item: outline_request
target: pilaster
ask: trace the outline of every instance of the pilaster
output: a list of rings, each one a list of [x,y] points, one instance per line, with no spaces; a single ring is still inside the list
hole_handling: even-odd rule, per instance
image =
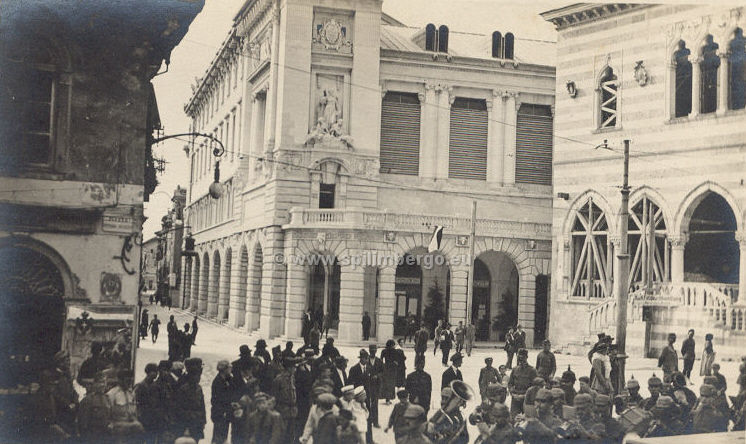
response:
[[[208,269],[209,281],[209,285],[207,289],[207,308],[206,317],[214,319],[217,315],[219,286],[220,282],[220,267],[216,270],[214,266],[214,257],[211,257],[211,262]]]
[[[241,252],[240,247],[232,251],[230,277],[228,281],[229,283],[229,298],[228,321],[229,325],[235,328],[239,328],[243,326],[245,321],[246,285],[245,276],[242,276]]]
[[[285,332],[286,336],[292,338],[301,336],[303,314],[306,308],[307,300],[307,283],[308,269],[295,261],[288,261],[287,266],[286,289]],[[294,254],[294,250],[286,249],[286,255],[290,254]]]
[[[363,314],[364,296],[364,268],[353,265],[347,265],[341,267],[339,322],[338,333],[339,340],[350,341],[358,341],[362,339],[362,335],[361,322]]]
[[[515,165],[517,112],[520,105],[519,96],[519,92],[506,92],[505,111],[504,154],[503,184],[510,185],[515,184]]]
[[[389,338],[393,337],[393,330],[395,306],[395,267],[384,267],[380,269],[379,278],[379,284],[378,321],[377,330],[376,334],[377,338]]]
[[[718,79],[717,92],[718,96],[717,101],[717,106],[716,115],[724,115],[728,108],[728,93],[729,87],[728,80],[730,68],[729,55],[727,51],[720,50],[717,54],[720,58],[721,63],[718,69]]]
[[[467,293],[468,279],[468,265],[464,264],[451,267],[451,289],[450,294],[449,321],[452,325],[456,325],[460,321],[466,322]]]
[[[505,133],[504,114],[505,110],[503,100],[502,92],[497,90],[492,90],[492,98],[487,102],[488,116],[488,135],[487,172],[487,181],[499,183],[503,182],[504,173],[503,169],[504,155],[504,145]]]
[[[285,321],[285,292],[286,286],[285,279],[286,273],[285,264],[278,261],[268,261],[264,260],[262,271],[262,289],[259,332],[262,337],[267,338],[275,337],[284,333]],[[266,257],[274,257],[278,254],[283,252],[283,234],[280,227],[270,227],[265,234],[269,244],[262,247]]]
[[[739,305],[746,303],[746,232],[742,231],[737,231],[735,237],[739,244],[740,259],[739,268],[739,292],[738,297],[735,303]]]
[[[223,262],[221,263],[219,288],[218,297],[217,313],[216,314],[217,320],[221,322],[228,319],[229,305],[231,289],[230,283],[233,265],[232,256],[232,249],[230,255],[226,254],[223,258]]]
[[[451,104],[455,98],[452,94],[452,87],[441,85],[439,87],[439,93],[437,113],[438,114],[437,125],[436,171],[435,177],[444,179],[448,178],[449,162],[450,117]]]
[[[671,246],[671,281],[674,283],[679,283],[684,281],[684,252],[686,244],[688,240],[688,235],[686,234],[675,236],[670,236],[668,240]]]
[[[436,91],[436,85],[428,82],[425,86],[425,93],[420,95],[421,112],[420,133],[420,176],[430,178],[436,177],[437,171],[437,137],[438,99]]]

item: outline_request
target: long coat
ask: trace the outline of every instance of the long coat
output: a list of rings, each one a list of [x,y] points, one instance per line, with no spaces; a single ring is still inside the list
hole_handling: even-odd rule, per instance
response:
[[[429,410],[430,406],[432,390],[432,381],[430,375],[423,370],[416,370],[407,376],[405,386],[410,395],[410,401],[415,404],[420,405],[426,412]]]
[[[463,381],[463,377],[461,372],[459,369],[455,369],[455,372],[453,367],[450,367],[444,371],[442,377],[441,386],[441,390],[444,388],[449,386],[452,381],[457,380]]]

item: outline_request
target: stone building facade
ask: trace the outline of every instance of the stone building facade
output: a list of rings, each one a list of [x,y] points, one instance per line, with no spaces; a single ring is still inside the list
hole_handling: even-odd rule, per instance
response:
[[[73,377],[94,341],[102,343],[106,352],[117,348],[118,364],[127,367],[134,363],[131,328],[136,322],[140,277],[145,165],[152,131],[160,125],[151,80],[201,9],[203,2],[169,0],[141,5],[136,11],[119,2],[4,2],[0,7],[0,212],[0,279],[3,304],[0,393],[4,412],[0,430],[16,434],[3,441],[23,441],[23,416],[17,416],[19,395],[31,393],[42,369],[48,368],[58,350],[70,353]]]
[[[373,336],[381,340],[404,333],[407,313],[427,322],[446,316],[454,324],[467,318],[467,284],[471,202],[477,200],[475,294],[472,314],[481,340],[496,340],[509,324],[521,323],[532,340],[546,335],[550,254],[552,123],[554,96],[553,46],[498,29],[492,36],[461,33],[439,24],[416,30],[381,12],[381,1],[361,0],[329,1],[248,1],[237,15],[225,41],[185,106],[194,130],[219,137],[226,153],[215,159],[210,141],[197,137],[188,153],[191,167],[186,216],[198,253],[185,261],[186,302],[192,311],[268,337],[299,337],[303,313],[309,308],[317,321],[327,312],[340,340],[360,341],[362,313],[370,313]],[[444,228],[441,249],[428,255],[427,248],[436,225]],[[208,196],[218,160],[223,194],[218,200]]]
[[[743,7],[615,4],[599,5],[578,4],[543,13],[558,28],[557,104],[554,169],[555,194],[552,236],[553,275],[550,335],[561,343],[589,341],[599,331],[615,332],[616,302],[613,292],[615,254],[620,253],[620,212],[624,138],[630,140],[629,179],[631,190],[628,244],[631,265],[627,347],[633,354],[656,356],[671,331],[684,338],[689,328],[694,328],[700,345],[706,333],[713,333],[719,355],[736,355],[745,335],[743,295],[746,291],[746,192],[744,187],[746,128],[746,71],[743,29],[746,23]],[[609,149],[593,149],[607,140]]]
[[[158,290],[161,297],[167,296],[170,306],[181,307],[183,299],[182,274],[182,258],[184,231],[184,220],[183,216],[186,199],[186,189],[177,186],[171,198],[172,208],[162,217],[161,229],[155,233],[158,240],[159,256],[156,257],[157,261],[156,269],[158,286]]]

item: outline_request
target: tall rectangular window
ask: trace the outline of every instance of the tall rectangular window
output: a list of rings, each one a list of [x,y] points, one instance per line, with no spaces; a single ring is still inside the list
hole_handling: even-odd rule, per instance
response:
[[[335,184],[328,184],[320,183],[319,202],[319,208],[324,209],[329,209],[334,208],[335,190]]]
[[[674,53],[675,63],[675,117],[682,117],[690,114],[692,105],[692,65],[689,60],[690,50],[685,47],[685,42],[680,40],[679,49]]]
[[[488,133],[488,115],[485,100],[457,97],[451,107],[450,127],[449,162],[449,178],[486,180]]]
[[[416,94],[392,92],[387,92],[382,102],[381,121],[380,156],[380,173],[410,175],[419,175],[419,154],[421,106]]]
[[[516,157],[515,182],[548,185],[552,185],[552,156],[553,122],[550,107],[545,105],[522,104],[517,114],[516,141]]]
[[[712,36],[708,36],[707,40],[708,42],[704,47],[702,60],[700,64],[701,74],[701,114],[715,112],[717,108],[718,69],[720,65],[720,58],[716,53],[719,45],[712,41]]]

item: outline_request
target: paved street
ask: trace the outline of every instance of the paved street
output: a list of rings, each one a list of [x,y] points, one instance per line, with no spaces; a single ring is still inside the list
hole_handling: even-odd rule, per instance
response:
[[[196,344],[192,350],[192,356],[202,358],[205,366],[201,381],[207,406],[208,423],[204,435],[209,439],[212,435],[212,424],[209,420],[210,385],[216,373],[216,363],[221,359],[235,360],[238,356],[238,347],[242,344],[248,344],[253,349],[258,336],[251,335],[204,320],[199,321],[199,328]],[[169,310],[154,306],[147,306],[151,315],[156,314],[163,320],[162,331],[157,343],[153,344],[148,340],[142,342],[137,354],[136,373],[136,381],[141,380],[144,375],[144,365],[167,358],[167,339],[165,326],[170,314],[174,314],[181,328],[185,322],[191,322],[191,315],[179,310]],[[484,366],[484,357],[493,356],[495,368],[506,361],[506,356],[502,349],[481,347],[463,361],[462,371],[466,382],[476,389],[479,369]],[[641,382],[643,396],[648,396],[645,381],[655,372],[659,377],[663,374],[656,367],[656,360],[634,358],[628,363],[627,377],[633,376]],[[431,341],[427,355],[426,370],[432,377],[434,390],[432,398],[432,408],[437,408],[439,401],[437,387],[440,387],[441,375],[444,369],[440,362],[440,355],[433,359]],[[589,373],[590,367],[585,356],[557,355],[558,375],[570,365],[578,377]],[[737,392],[736,378],[738,373],[738,362],[721,362],[721,370],[728,380],[728,394],[734,396]],[[374,440],[378,443],[394,443],[393,432],[384,433],[382,429],[374,429]],[[340,353],[350,359],[348,366],[354,365],[359,347],[341,346]],[[380,423],[384,428],[393,407],[381,402],[379,408]],[[407,373],[413,370],[414,352],[412,348],[408,348],[404,351],[407,358]],[[529,362],[534,364],[538,350],[530,350],[529,355]],[[702,378],[697,375],[693,380],[696,394]],[[268,350],[281,342],[271,339],[268,343]],[[476,436],[476,428],[469,425],[471,438]],[[467,405],[468,413],[476,406],[476,401]],[[379,354],[385,341],[381,339],[379,346]],[[699,360],[695,364],[695,370],[699,370]],[[303,340],[297,340],[295,349]],[[701,350],[701,344],[698,344],[698,354]]]

